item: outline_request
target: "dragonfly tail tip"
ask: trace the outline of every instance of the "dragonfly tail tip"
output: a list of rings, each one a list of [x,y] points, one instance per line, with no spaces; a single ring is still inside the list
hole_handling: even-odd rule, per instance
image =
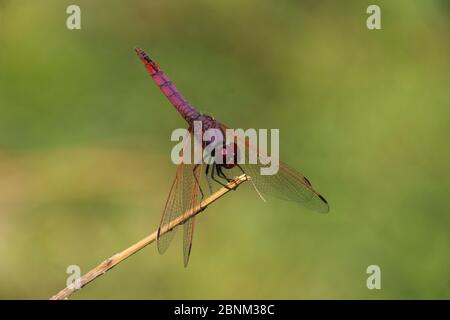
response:
[[[145,60],[149,62],[152,62],[152,60],[147,54],[144,50],[139,47],[135,47],[134,50],[139,57],[140,58],[143,60]]]

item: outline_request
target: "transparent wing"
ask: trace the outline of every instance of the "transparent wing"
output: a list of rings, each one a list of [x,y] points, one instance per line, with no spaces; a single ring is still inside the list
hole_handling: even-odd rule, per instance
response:
[[[197,165],[193,167],[192,178],[193,182],[190,188],[192,189],[188,192],[191,194],[190,199],[190,203],[189,208],[196,206],[202,200],[200,195],[201,193],[201,181],[202,165]],[[187,267],[191,251],[195,221],[195,217],[192,217],[184,223],[183,230],[184,228],[183,241],[183,248],[184,266]]]
[[[297,202],[314,211],[322,213],[327,213],[329,210],[329,206],[324,197],[314,190],[311,184],[307,178],[284,163],[280,162],[279,171],[274,175],[262,175],[260,170],[263,165],[257,164],[245,164],[241,165],[245,173],[250,176],[258,192],[274,196],[283,199]]]
[[[184,233],[183,238],[183,252],[184,266],[187,267],[189,260],[190,254],[191,252],[193,235],[195,222],[195,216],[187,221],[186,221],[183,227],[184,231],[182,232]]]
[[[188,206],[187,199],[184,195],[184,184],[186,183],[184,177],[186,166],[183,162],[177,168],[176,174],[168,197],[165,205],[162,217],[160,223],[158,231],[157,244],[158,250],[161,254],[165,252],[169,246],[178,228],[176,227],[168,232],[162,235],[160,235],[161,228],[185,212],[185,210]]]
[[[202,165],[188,164],[182,162],[177,168],[176,174],[165,206],[158,231],[157,245],[158,250],[161,254],[166,251],[170,244],[178,227],[176,227],[170,231],[162,235],[158,234],[162,228],[173,220],[185,213],[191,208],[196,205],[201,201],[200,192],[200,181],[202,169]],[[184,232],[183,248],[184,256],[184,264],[187,266],[192,245],[193,232],[194,226],[194,217],[186,221],[183,226]]]
[[[261,163],[267,163],[268,156],[263,151],[259,150],[247,140],[242,140],[246,138],[235,138],[237,143],[245,146],[245,154],[242,149],[240,157],[245,157],[245,164],[240,164],[245,173],[251,177],[251,181],[258,192],[264,195],[271,195],[286,200],[295,201],[316,212],[325,213],[329,212],[329,206],[325,198],[316,191],[308,179],[302,174],[281,161],[279,163],[279,169],[277,173],[273,175],[261,175],[261,168],[266,167]],[[257,156],[257,164],[249,164],[249,152],[254,152]],[[227,127],[223,126],[224,130]]]

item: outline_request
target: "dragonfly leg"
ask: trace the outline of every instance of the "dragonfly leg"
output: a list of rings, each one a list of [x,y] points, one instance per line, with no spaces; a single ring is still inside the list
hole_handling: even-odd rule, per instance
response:
[[[214,173],[214,169],[218,170],[217,169],[217,164],[213,163],[215,164],[212,165],[213,167],[211,171],[211,176],[212,180],[219,184],[228,189],[229,189],[231,188],[227,187],[228,186],[217,179],[215,177]]]
[[[217,175],[221,178],[224,179],[228,182],[234,181],[232,180],[234,179],[230,179],[223,173],[222,168],[221,166],[217,165],[216,166]],[[228,186],[224,186],[229,190],[235,190],[235,188],[229,188]]]
[[[211,181],[211,177],[208,174],[210,165],[206,165],[206,170],[205,175],[206,173],[206,178],[208,186],[210,193],[210,194],[214,193],[212,191]]]
[[[217,169],[219,170],[218,171],[221,175],[221,177],[225,179],[229,182],[233,181],[233,179],[228,178],[223,171],[223,168],[221,167]],[[238,165],[237,165],[241,171],[245,174],[244,170]],[[236,190],[237,186],[231,189]]]
[[[217,168],[218,175],[222,178],[226,180],[228,182],[230,182],[234,180],[229,178],[228,178],[222,170],[222,167],[220,166],[215,167]]]
[[[236,166],[240,169],[243,174],[247,174],[245,172],[239,164],[236,164]]]
[[[194,165],[193,170],[193,175],[196,183],[197,183],[199,190],[201,194],[201,201],[204,199],[204,195],[197,177],[196,175],[196,171],[199,166],[199,164],[195,164],[197,165]]]

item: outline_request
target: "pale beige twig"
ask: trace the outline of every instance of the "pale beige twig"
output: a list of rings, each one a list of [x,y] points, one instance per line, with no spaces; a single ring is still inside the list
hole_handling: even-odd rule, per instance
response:
[[[69,286],[63,289],[58,293],[51,297],[50,300],[59,300],[66,299],[75,292],[79,290],[105,273],[121,262],[145,247],[155,241],[157,237],[157,231],[156,231],[124,250],[107,259],[81,277],[80,280],[80,285],[78,289],[74,286]],[[223,187],[196,206],[190,209],[161,228],[160,234],[162,235],[168,232],[177,226],[183,223],[190,218],[196,215],[202,211],[209,205],[230,191],[235,189],[242,183],[250,179],[244,174],[235,178],[224,187]]]

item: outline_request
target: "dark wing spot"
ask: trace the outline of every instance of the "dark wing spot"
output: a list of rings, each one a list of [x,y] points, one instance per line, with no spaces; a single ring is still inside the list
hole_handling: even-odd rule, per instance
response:
[[[328,203],[325,198],[321,195],[319,193],[318,197],[325,203],[328,204]]]
[[[159,240],[161,236],[160,231],[161,233],[161,229],[159,226],[157,233],[157,240]]]
[[[309,180],[305,177],[303,177],[306,183],[310,186],[312,186]]]

